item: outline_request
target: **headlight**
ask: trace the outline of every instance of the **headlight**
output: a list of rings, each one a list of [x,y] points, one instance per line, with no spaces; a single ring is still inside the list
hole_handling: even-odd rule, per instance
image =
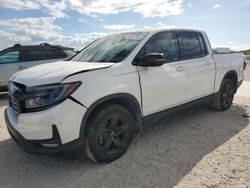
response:
[[[25,109],[27,112],[45,109],[50,107],[61,102],[70,96],[81,84],[81,82],[72,82],[74,83],[57,84],[45,85],[41,86],[27,87],[25,90],[25,98],[24,103]]]

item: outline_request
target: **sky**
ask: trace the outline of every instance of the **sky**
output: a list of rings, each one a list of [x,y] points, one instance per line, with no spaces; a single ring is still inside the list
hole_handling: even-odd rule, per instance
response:
[[[148,28],[166,28],[177,27],[198,28],[207,32],[208,36],[213,47],[229,47],[234,50],[243,50],[250,49],[250,0],[152,0],[0,0],[0,51],[17,43],[22,44],[39,44],[44,42],[66,46],[73,47],[78,51],[95,39],[111,33]]]

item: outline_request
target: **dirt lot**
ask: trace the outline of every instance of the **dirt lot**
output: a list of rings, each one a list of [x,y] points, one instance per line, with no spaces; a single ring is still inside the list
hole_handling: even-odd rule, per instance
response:
[[[145,125],[143,132],[135,138],[127,153],[121,159],[109,164],[97,164],[81,156],[73,158],[42,156],[27,154],[22,151],[8,136],[3,118],[3,113],[6,103],[6,95],[0,95],[0,187],[14,187],[30,188],[51,187],[119,187],[208,187],[212,188],[219,187],[250,187],[250,128],[249,117],[243,117],[250,114],[250,66],[246,72],[248,74],[245,81],[235,97],[234,104],[227,112],[215,112],[204,106],[198,107],[178,114],[174,114],[156,122],[152,122]]]

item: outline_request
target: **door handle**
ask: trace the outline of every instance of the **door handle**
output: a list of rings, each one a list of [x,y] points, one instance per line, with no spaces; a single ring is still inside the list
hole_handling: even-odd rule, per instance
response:
[[[185,68],[184,66],[180,66],[179,67],[178,66],[176,70],[178,71],[182,71],[186,69]]]
[[[212,64],[211,61],[207,61],[206,60],[205,65],[211,65]]]

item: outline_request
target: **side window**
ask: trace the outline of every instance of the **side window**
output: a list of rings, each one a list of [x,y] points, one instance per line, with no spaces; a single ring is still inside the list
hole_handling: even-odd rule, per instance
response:
[[[41,49],[31,49],[27,50],[27,61],[33,61],[46,60],[48,59],[45,50]]]
[[[206,56],[207,54],[207,52],[205,44],[203,37],[199,34],[198,36],[199,38],[201,50],[202,56]]]
[[[28,50],[23,49],[19,51],[19,62],[24,62],[28,61],[27,56],[27,52],[26,51]]]
[[[46,52],[48,56],[48,59],[55,59],[66,58],[67,56],[67,55],[58,49],[46,49]]]
[[[159,33],[153,36],[149,40],[144,46],[141,50],[138,55],[140,57],[142,57],[147,54],[152,53],[163,53],[167,61],[167,63],[172,62],[179,60],[179,53],[178,40],[175,32],[161,32],[163,33]]]
[[[179,43],[180,41],[181,57],[183,59],[189,59],[198,58],[204,56],[203,53],[205,53],[205,47],[203,42],[203,47],[202,46],[200,43],[199,35],[198,33],[188,32],[180,32],[179,34],[178,32]],[[203,50],[201,49],[203,48]]]
[[[9,63],[17,63],[19,60],[19,51],[9,51],[11,52],[7,52],[5,53],[0,55],[0,64]]]

